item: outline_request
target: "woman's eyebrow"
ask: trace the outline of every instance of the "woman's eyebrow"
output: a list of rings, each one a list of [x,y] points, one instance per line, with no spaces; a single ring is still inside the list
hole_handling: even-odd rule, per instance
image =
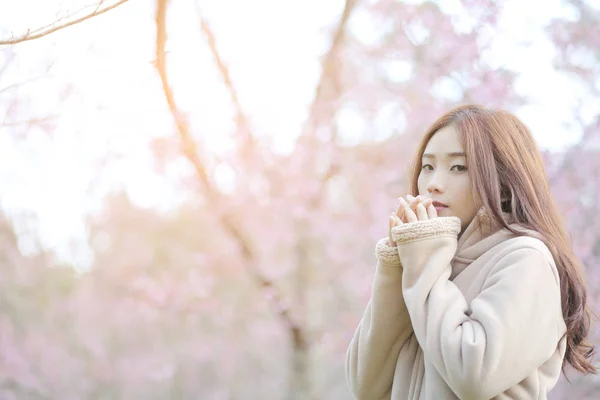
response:
[[[447,153],[446,152],[445,157],[450,158],[462,157],[466,157],[466,154],[463,152],[450,152],[452,153]],[[422,157],[425,158],[435,158],[435,155],[428,153],[424,153]]]

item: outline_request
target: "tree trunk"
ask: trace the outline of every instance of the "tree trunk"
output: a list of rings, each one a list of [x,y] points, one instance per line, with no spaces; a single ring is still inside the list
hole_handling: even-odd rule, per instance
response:
[[[291,372],[287,399],[292,400],[307,400],[311,398],[310,366],[310,347],[308,342],[306,325],[308,321],[308,298],[307,294],[309,286],[310,265],[309,254],[310,245],[306,235],[307,229],[306,223],[298,223],[297,231],[299,234],[296,250],[297,260],[294,283],[295,299],[295,320],[298,324],[296,328],[291,330],[292,340],[292,353]]]

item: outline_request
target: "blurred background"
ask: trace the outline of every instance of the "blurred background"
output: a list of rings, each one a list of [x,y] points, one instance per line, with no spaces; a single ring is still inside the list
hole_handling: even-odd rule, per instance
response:
[[[590,299],[597,311],[600,304],[600,218],[597,207],[600,179],[600,0],[493,1],[489,0],[303,0],[84,0],[0,0],[0,399],[351,399],[344,375],[345,351],[370,296],[375,242],[387,234],[387,217],[398,197],[407,194],[407,169],[422,131],[448,108],[470,102],[511,110],[529,126],[543,152],[552,186],[587,276]],[[600,379],[568,372],[571,384],[562,379],[551,399],[600,399]],[[599,344],[598,324],[593,322],[592,341]]]

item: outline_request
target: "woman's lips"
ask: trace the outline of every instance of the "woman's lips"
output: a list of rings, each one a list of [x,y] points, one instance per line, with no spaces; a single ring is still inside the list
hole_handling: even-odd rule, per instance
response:
[[[441,212],[440,211],[445,209],[449,207],[445,204],[438,201],[433,201],[432,204],[435,208],[437,212]]]

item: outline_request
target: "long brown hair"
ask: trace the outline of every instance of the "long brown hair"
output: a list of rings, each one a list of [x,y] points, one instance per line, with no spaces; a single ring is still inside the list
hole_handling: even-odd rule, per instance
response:
[[[529,130],[517,117],[506,111],[489,109],[476,105],[465,105],[453,109],[435,121],[425,133],[417,152],[413,170],[411,184],[413,193],[418,193],[418,179],[422,166],[422,156],[431,137],[440,129],[452,124],[459,133],[460,139],[467,156],[468,173],[476,199],[501,226],[520,236],[526,234],[510,227],[503,213],[510,213],[512,219],[522,227],[538,232],[542,235],[554,258],[560,278],[562,310],[567,329],[566,334],[566,351],[563,367],[568,364],[582,373],[597,373],[591,362],[595,347],[586,341],[592,314],[586,302],[587,297],[586,288],[580,263],[572,250],[571,244],[558,209],[552,195],[540,152]]]

